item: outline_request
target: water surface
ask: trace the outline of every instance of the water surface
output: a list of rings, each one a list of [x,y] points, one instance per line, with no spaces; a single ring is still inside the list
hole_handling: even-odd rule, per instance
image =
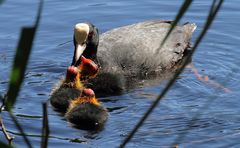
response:
[[[132,147],[168,147],[176,143],[181,147],[240,147],[239,139],[240,129],[240,104],[238,100],[240,85],[239,49],[240,41],[239,19],[240,17],[238,0],[225,1],[222,9],[193,57],[193,63],[201,75],[210,77],[211,82],[203,82],[198,80],[190,68],[186,69],[175,84],[127,146]],[[53,87],[65,73],[66,68],[71,62],[73,46],[71,41],[74,24],[85,21],[90,21],[98,27],[101,33],[113,28],[146,20],[159,19],[172,20],[183,1],[175,0],[170,1],[156,0],[124,0],[120,1],[114,0],[68,1],[46,0],[44,6],[42,17],[34,45],[23,86],[14,109],[15,114],[27,133],[30,140],[34,147],[39,147],[42,122],[42,112],[41,103],[47,101]],[[164,83],[139,87],[121,95],[98,99],[103,102],[105,107],[110,109],[108,122],[103,130],[97,133],[89,132],[72,128],[62,117],[49,106],[49,122],[50,130],[49,147],[117,147],[135,125],[163,88]],[[0,94],[4,94],[8,87],[8,79],[21,27],[34,24],[38,2],[27,0],[17,1],[7,0],[0,7],[0,84]],[[194,41],[202,28],[211,2],[207,0],[195,1],[188,12],[181,22],[194,22],[199,26],[193,37]],[[21,136],[11,120],[7,112],[3,112],[2,115],[7,129],[15,137],[14,144],[18,147],[26,147]],[[1,141],[6,142],[4,135],[0,133]],[[227,93],[222,87],[229,89],[231,93]]]

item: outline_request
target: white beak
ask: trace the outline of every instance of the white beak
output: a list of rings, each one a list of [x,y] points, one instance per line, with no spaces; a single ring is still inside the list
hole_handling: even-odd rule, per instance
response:
[[[75,62],[77,62],[80,58],[80,57],[83,53],[86,47],[86,44],[81,45],[79,44],[76,45],[75,56]]]

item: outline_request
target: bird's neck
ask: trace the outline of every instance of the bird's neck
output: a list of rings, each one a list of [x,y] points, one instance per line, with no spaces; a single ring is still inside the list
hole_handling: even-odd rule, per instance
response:
[[[72,86],[69,86],[77,89],[82,89],[83,87],[83,85],[80,80],[80,75],[79,72],[76,76],[72,77],[67,74],[65,79],[64,82],[67,86],[68,84]]]

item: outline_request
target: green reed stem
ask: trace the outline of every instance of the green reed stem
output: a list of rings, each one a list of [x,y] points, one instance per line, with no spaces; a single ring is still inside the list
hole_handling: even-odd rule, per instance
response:
[[[214,6],[212,6],[210,12],[209,10],[209,15],[204,27],[201,33],[198,37],[192,49],[192,52],[190,53],[189,54],[184,61],[183,64],[177,71],[173,77],[167,84],[166,86],[157,98],[149,108],[137,124],[120,146],[122,148],[129,142],[137,131],[142,125],[147,118],[152,112],[155,107],[157,106],[160,101],[164,96],[170,89],[171,87],[175,82],[177,78],[181,73],[187,64],[190,60],[192,56],[196,50],[199,44],[203,38],[210,26],[220,8],[222,4],[223,0],[220,0],[216,7],[215,5],[216,1],[214,0],[213,3]]]

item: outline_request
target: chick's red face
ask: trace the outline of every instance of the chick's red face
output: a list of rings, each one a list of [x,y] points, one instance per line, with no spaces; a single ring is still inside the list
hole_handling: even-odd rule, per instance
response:
[[[81,62],[80,69],[82,76],[92,77],[92,76],[96,75],[98,71],[98,67],[97,64],[94,63],[91,59],[87,59],[83,56],[81,56]]]
[[[93,90],[89,88],[85,88],[84,90],[83,88],[82,96],[91,97],[91,98],[96,96],[95,95],[95,94]]]
[[[74,66],[69,66],[67,70],[67,76],[70,78],[75,78],[78,74],[78,68]]]

